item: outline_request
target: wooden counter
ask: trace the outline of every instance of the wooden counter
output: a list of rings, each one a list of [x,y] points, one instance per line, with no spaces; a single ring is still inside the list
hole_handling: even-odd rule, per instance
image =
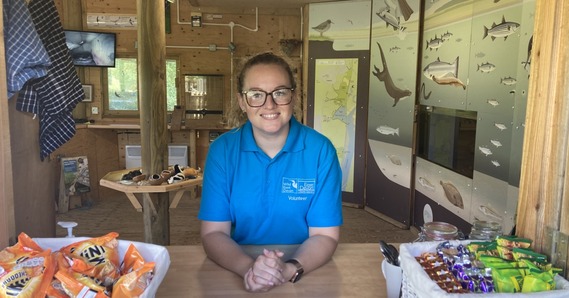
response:
[[[383,257],[377,243],[340,243],[331,261],[320,268],[303,276],[299,282],[294,284],[290,283],[274,288],[268,292],[255,294],[255,296],[286,297],[369,297],[382,298],[386,297],[385,280],[381,271],[381,264]],[[191,246],[173,246],[167,247],[171,261],[170,267],[166,276],[159,288],[156,297],[250,297],[254,295],[244,290],[243,281],[239,276],[222,268],[207,258],[201,244]]]

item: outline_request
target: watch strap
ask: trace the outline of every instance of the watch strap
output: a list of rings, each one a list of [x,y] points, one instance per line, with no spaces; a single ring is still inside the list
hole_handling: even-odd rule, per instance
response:
[[[302,266],[298,260],[294,259],[290,259],[285,262],[285,263],[289,263],[294,265],[296,267],[296,271],[293,275],[289,281],[293,283],[295,283],[300,280],[304,272],[304,270]]]

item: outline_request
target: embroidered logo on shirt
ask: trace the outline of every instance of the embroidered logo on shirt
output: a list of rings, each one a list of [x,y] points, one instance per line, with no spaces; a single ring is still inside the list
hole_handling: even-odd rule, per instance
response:
[[[315,194],[315,179],[297,178],[291,178],[283,177],[282,184],[282,193],[297,194]]]

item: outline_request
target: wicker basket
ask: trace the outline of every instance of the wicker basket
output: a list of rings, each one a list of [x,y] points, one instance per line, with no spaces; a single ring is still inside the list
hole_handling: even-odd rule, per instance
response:
[[[400,244],[400,254],[402,273],[402,287],[401,289],[402,297],[417,298],[451,297],[468,298],[504,297],[519,298],[523,297],[556,298],[569,297],[569,282],[560,276],[555,276],[556,290],[543,292],[531,293],[517,293],[513,294],[505,293],[479,294],[450,294],[443,290],[433,281],[430,278],[415,258],[425,252],[435,252],[436,248],[440,241],[434,241],[432,242],[421,242]],[[464,244],[468,243],[468,241],[450,241],[453,245]]]

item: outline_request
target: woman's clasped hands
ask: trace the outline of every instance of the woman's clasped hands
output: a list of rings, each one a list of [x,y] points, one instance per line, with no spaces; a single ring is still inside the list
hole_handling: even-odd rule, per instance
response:
[[[281,259],[284,255],[284,253],[278,250],[271,250],[263,249],[263,253],[257,257],[251,268],[248,270],[244,276],[244,283],[246,291],[255,292],[264,292],[269,290],[276,286],[281,285],[288,281],[284,275],[286,266],[283,260]]]

